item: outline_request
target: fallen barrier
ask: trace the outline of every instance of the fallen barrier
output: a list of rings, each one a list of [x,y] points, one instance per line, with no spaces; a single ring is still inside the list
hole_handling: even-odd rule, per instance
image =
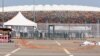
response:
[[[100,46],[100,42],[92,41],[85,41],[81,43],[80,46],[96,46],[94,45]]]

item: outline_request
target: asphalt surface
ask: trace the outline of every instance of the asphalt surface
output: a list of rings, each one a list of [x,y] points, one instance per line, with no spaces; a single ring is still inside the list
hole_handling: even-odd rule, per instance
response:
[[[88,47],[84,48],[79,46],[79,44],[75,43],[72,42],[74,41],[62,40],[27,40],[23,41],[23,40],[18,41],[18,44],[16,39],[14,43],[0,43],[0,56],[100,56],[100,47],[95,48],[97,47],[89,48],[91,47],[87,48]],[[22,43],[19,42],[22,41]],[[78,48],[76,49],[75,49],[73,48]],[[23,43],[24,41],[24,45]],[[79,48],[81,49],[77,49]]]

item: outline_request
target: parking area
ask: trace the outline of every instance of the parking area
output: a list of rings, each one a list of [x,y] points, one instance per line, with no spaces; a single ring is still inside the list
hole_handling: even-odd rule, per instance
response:
[[[15,45],[15,43],[0,43],[0,56],[3,56],[7,54],[17,48]]]
[[[0,56],[100,56],[100,46],[80,46],[80,43],[83,41],[79,40],[39,40],[25,39],[16,39],[18,40],[14,39],[14,43],[0,43]]]

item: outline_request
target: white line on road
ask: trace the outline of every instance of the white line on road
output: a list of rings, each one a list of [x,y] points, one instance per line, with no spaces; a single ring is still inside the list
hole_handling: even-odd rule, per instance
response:
[[[64,53],[68,54],[70,56],[75,56],[73,55],[65,48],[62,49],[66,52]]]
[[[57,40],[56,42],[60,47],[61,45]]]
[[[65,48],[62,49],[66,52],[66,53],[70,55],[71,53]]]
[[[3,56],[9,56],[14,53],[21,49],[22,48],[18,48],[9,53]]]
[[[21,49],[22,48],[18,48],[14,50],[10,53],[14,53]]]
[[[10,54],[6,54],[5,56],[10,56],[12,54],[8,53]]]
[[[75,56],[71,54],[70,54],[69,56]]]
[[[66,54],[68,54],[70,56],[75,56],[71,54],[66,48],[62,47]],[[58,41],[54,41],[58,44],[57,45],[61,46],[61,42],[60,44]]]

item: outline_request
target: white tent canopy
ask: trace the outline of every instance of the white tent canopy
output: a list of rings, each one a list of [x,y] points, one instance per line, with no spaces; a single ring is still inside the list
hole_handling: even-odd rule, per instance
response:
[[[33,26],[37,27],[37,23],[33,22],[34,21],[29,20],[22,15],[20,11],[15,17],[8,21],[4,23],[4,25],[9,26]]]

